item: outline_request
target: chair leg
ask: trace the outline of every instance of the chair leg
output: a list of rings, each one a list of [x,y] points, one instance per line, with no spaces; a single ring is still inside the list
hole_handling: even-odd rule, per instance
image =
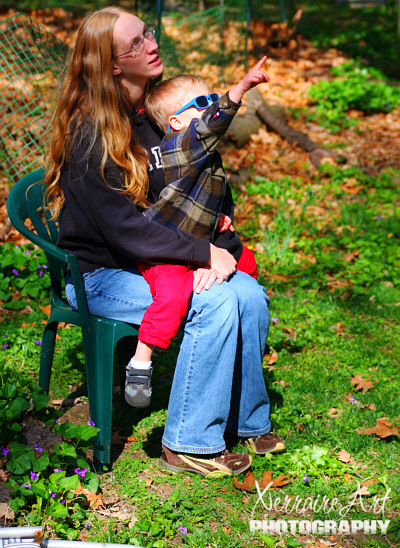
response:
[[[118,354],[119,376],[121,395],[122,400],[124,401],[124,393],[126,373],[126,367],[129,361],[133,355],[135,350],[137,341],[137,337],[125,337],[119,340],[117,344]]]
[[[110,465],[112,410],[113,364],[114,346],[110,339],[106,343],[107,337],[102,338],[99,332],[96,337],[92,337],[91,343],[85,345],[85,351],[86,371],[90,416],[96,426],[100,430],[94,440],[93,451],[94,466],[100,470]]]
[[[56,335],[58,326],[58,322],[51,322],[49,321],[46,326],[43,335],[42,340],[40,362],[39,381],[39,385],[47,394],[49,391],[50,380],[51,374],[51,369],[53,360]]]

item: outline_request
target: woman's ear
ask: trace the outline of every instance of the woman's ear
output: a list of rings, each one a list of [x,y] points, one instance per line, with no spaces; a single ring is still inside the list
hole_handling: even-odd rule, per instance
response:
[[[122,71],[121,70],[118,66],[119,65],[113,64],[112,71],[113,76],[116,76],[120,75]]]
[[[184,128],[184,125],[179,116],[175,115],[171,115],[168,119],[168,121],[171,127],[174,131],[179,131]]]

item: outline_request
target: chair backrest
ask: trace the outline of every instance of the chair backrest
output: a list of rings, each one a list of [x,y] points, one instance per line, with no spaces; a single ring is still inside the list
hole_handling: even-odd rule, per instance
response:
[[[11,188],[7,201],[7,208],[9,217],[12,224],[21,234],[40,248],[45,252],[49,268],[51,280],[52,304],[58,306],[65,305],[66,301],[63,293],[64,289],[64,278],[68,265],[73,279],[78,304],[79,314],[83,322],[89,319],[89,314],[79,266],[76,257],[70,253],[55,246],[58,235],[58,230],[55,222],[51,218],[51,211],[45,207],[44,198],[45,187],[44,176],[44,169],[39,169],[24,177]],[[33,230],[28,224],[33,224]]]

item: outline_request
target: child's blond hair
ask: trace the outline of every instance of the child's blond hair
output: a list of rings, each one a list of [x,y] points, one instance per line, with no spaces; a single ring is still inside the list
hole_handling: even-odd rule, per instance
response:
[[[183,99],[187,93],[196,87],[200,84],[207,87],[206,82],[199,76],[188,74],[180,74],[162,82],[152,89],[146,99],[145,104],[146,114],[165,134],[167,130],[169,117],[181,108]]]

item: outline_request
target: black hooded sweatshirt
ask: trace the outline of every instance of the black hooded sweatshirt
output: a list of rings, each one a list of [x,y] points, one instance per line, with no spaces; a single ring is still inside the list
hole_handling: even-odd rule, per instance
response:
[[[104,173],[107,184],[103,180],[100,169],[102,148],[97,142],[88,157],[87,153],[93,130],[93,124],[87,122],[82,125],[74,142],[69,163],[62,168],[60,177],[65,201],[60,217],[58,246],[69,251],[77,256],[81,272],[85,273],[100,267],[113,268],[130,268],[137,262],[153,264],[174,263],[188,263],[200,266],[207,266],[210,258],[209,241],[196,238],[186,232],[170,229],[147,219],[142,214],[142,210],[118,190],[122,188],[122,176],[117,166],[109,159],[106,164]],[[157,201],[161,190],[165,187],[159,146],[163,136],[159,129],[149,121],[146,115],[135,111],[133,118],[134,132],[140,142],[146,147],[149,158],[149,189],[148,198],[151,203]],[[238,260],[242,250],[242,244],[237,234],[228,231],[217,234],[213,244],[226,249]],[[228,191],[223,206],[223,211],[233,219],[233,207],[232,196]]]

